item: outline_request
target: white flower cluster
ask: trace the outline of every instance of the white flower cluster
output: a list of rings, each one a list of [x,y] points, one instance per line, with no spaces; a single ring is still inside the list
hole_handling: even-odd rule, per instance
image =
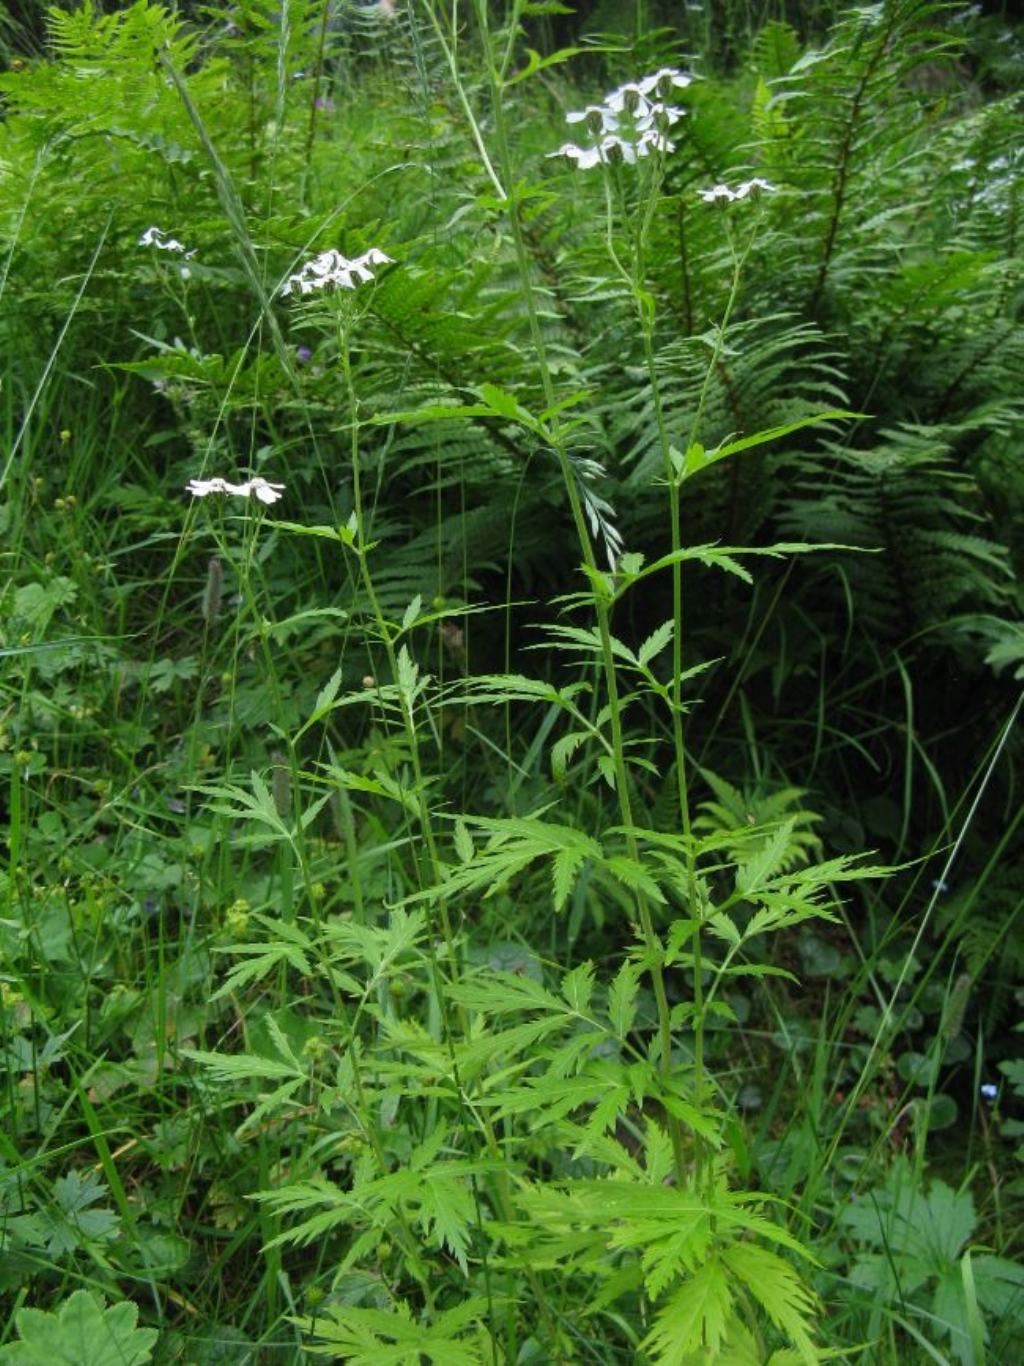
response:
[[[187,259],[195,255],[195,249],[187,251],[183,244],[175,238],[167,236],[162,230],[155,226],[151,226],[141,234],[138,240],[138,246],[150,246],[159,250],[184,254]]]
[[[358,284],[374,280],[372,266],[392,263],[393,259],[378,248],[371,248],[357,258],[349,259],[334,249],[327,250],[305,264],[300,271],[289,276],[280,293],[284,296],[296,291],[303,295],[330,287],[354,289]]]
[[[568,142],[548,156],[564,157],[583,170],[602,163],[622,162],[631,164],[653,152],[672,152],[676,147],[666,133],[684,114],[685,110],[664,102],[676,88],[685,88],[692,83],[693,76],[667,66],[638,81],[626,83],[610,93],[602,105],[588,105],[585,109],[568,113],[565,120],[571,124],[581,124],[592,136],[592,145],[583,147]]]
[[[261,477],[256,477],[240,484],[234,484],[220,476],[207,479],[191,479],[185,490],[194,497],[205,497],[212,494],[227,494],[247,498],[254,495],[262,504],[270,505],[278,501],[284,492],[284,485],[270,483]]]
[[[175,238],[167,236],[162,230],[155,226],[151,226],[141,234],[138,240],[138,246],[151,247],[161,251],[183,254],[186,261],[191,259],[195,254],[195,249],[187,250],[183,244]],[[179,268],[179,273],[183,279],[188,279],[192,273],[189,266],[183,264]]]
[[[776,187],[762,178],[756,177],[749,180],[742,182],[734,189],[720,183],[709,189],[699,191],[700,197],[705,203],[712,204],[720,202],[732,202],[744,199],[762,192],[775,192]]]

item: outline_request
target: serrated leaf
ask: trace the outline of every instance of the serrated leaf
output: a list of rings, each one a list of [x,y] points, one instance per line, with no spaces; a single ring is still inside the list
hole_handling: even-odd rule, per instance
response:
[[[564,976],[561,986],[562,995],[573,1011],[584,1016],[589,1008],[594,986],[594,968],[591,962],[585,961]]]
[[[585,731],[572,731],[561,737],[553,746],[551,752],[551,765],[553,778],[559,782],[564,780],[569,762],[577,749],[588,737]]]
[[[656,629],[642,644],[637,653],[637,659],[641,666],[646,667],[669,642],[673,638],[675,624],[674,620],[669,619]]]
[[[602,860],[601,867],[609,872],[616,880],[631,890],[641,892],[658,904],[665,904],[665,898],[654,879],[641,864],[625,855],[613,855]]]
[[[410,707],[416,693],[416,687],[419,671],[406,646],[402,645],[397,660],[397,686],[405,701]]]
[[[183,1056],[201,1064],[210,1070],[219,1081],[258,1079],[293,1080],[297,1075],[297,1067],[291,1064],[251,1054],[233,1055],[186,1048],[181,1050]],[[305,1071],[298,1068],[298,1077],[305,1079]]]
[[[73,580],[62,576],[56,576],[45,585],[34,583],[23,586],[15,591],[13,597],[13,615],[30,625],[44,630],[57,608],[74,603],[78,590]]]
[[[811,1338],[812,1316],[817,1306],[814,1294],[791,1266],[775,1253],[749,1242],[738,1242],[723,1250],[721,1257],[728,1269],[743,1285],[746,1291],[761,1305],[768,1317],[790,1340],[806,1366],[817,1366],[819,1359]]]
[[[635,966],[627,962],[622,965],[608,992],[608,1012],[610,1022],[616,1037],[623,1042],[631,1029],[636,1015],[636,1003],[639,986],[639,973]]]
[[[467,1257],[471,1227],[476,1213],[471,1193],[464,1182],[443,1172],[443,1168],[439,1170],[428,1170],[422,1178],[420,1215],[417,1221],[428,1233],[439,1247],[446,1247],[458,1263],[464,1274],[469,1274]]]
[[[668,1362],[679,1360],[681,1355],[706,1347],[713,1361],[724,1337],[733,1306],[733,1296],[719,1259],[711,1258],[672,1294],[659,1313],[652,1330],[642,1345],[654,1354],[656,1360]]]
[[[486,1319],[488,1307],[484,1298],[474,1298],[434,1316],[430,1324],[413,1318],[406,1304],[400,1303],[396,1310],[331,1305],[314,1319],[294,1320],[304,1331],[328,1346],[313,1344],[308,1350],[315,1354],[356,1361],[366,1366],[376,1363],[385,1366],[425,1359],[433,1366],[482,1366],[484,1359],[472,1338],[458,1336]],[[380,1238],[378,1232],[373,1230],[373,1240]]]
[[[576,876],[584,858],[583,852],[575,848],[566,848],[559,851],[552,862],[552,884],[553,906],[556,912],[562,910],[575,882]]]
[[[470,862],[474,855],[475,850],[473,840],[469,830],[462,818],[457,817],[454,824],[454,843],[457,856],[463,864]]]
[[[110,1208],[93,1208],[107,1193],[106,1188],[95,1172],[70,1171],[55,1181],[53,1187],[54,1209],[41,1210],[38,1215],[40,1234],[51,1257],[61,1257],[88,1242],[105,1242],[111,1240],[119,1225],[118,1215]]]
[[[340,667],[331,677],[318,694],[310,719],[310,723],[327,712],[339,691],[342,677]]]
[[[707,928],[718,937],[736,947],[742,943],[742,935],[732,920],[725,912],[717,911],[707,918],[706,923]]]

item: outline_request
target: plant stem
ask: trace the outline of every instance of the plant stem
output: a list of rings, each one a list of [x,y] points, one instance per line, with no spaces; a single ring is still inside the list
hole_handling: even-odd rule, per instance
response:
[[[603,576],[598,568],[577,482],[563,435],[555,425],[549,433],[569,501],[574,526],[584,558],[599,634],[603,672],[608,695],[616,792],[629,858],[640,863],[622,728],[622,711],[615,668],[610,625],[610,597],[598,588]],[[547,409],[554,407],[556,396],[537,312],[531,268],[516,201],[503,192],[534,350]],[[638,890],[636,904],[658,1014],[659,1066],[666,1083],[673,1070],[670,1014],[661,962],[661,945],[654,928],[647,896]],[[491,60],[487,12],[484,0],[473,0],[482,34],[491,91],[498,165],[507,184],[513,184],[513,170],[499,78]],[[677,1182],[684,1185],[685,1167],[682,1134],[678,1120],[670,1114],[667,1120],[674,1154]],[[509,23],[516,25],[520,6],[516,0]]]

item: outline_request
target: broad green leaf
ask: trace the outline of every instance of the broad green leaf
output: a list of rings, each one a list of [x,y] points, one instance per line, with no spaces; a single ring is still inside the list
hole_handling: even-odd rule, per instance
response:
[[[79,591],[73,580],[60,576],[55,576],[45,584],[31,583],[15,590],[13,597],[13,616],[40,630],[45,630],[51,618],[60,607],[73,604]]]
[[[1010,1317],[1024,1322],[1024,1264],[989,1254],[972,1255],[972,1265],[975,1285],[978,1299],[984,1308],[1001,1320]]]
[[[155,1329],[137,1328],[138,1308],[133,1302],[124,1301],[107,1308],[102,1300],[85,1289],[74,1292],[57,1312],[49,1312],[28,1308],[20,1309],[14,1317],[20,1340],[0,1347],[0,1361],[15,1366],[140,1366],[149,1361],[158,1335]]]

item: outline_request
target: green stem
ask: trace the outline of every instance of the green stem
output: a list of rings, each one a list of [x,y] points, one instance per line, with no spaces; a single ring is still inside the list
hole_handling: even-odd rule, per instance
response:
[[[591,587],[601,649],[602,666],[608,694],[616,789],[621,822],[625,828],[627,853],[633,862],[640,862],[632,804],[630,781],[626,766],[619,690],[611,641],[609,597],[599,590],[601,578],[581,499],[564,438],[556,427],[550,431],[550,443],[557,458]],[[555,391],[536,308],[532,274],[517,204],[502,190],[502,199],[506,206],[534,351],[537,361],[547,409],[555,406]],[[653,925],[648,897],[639,891],[635,900],[658,1014],[659,1068],[666,1082],[673,1071],[670,1014],[660,958],[661,946]],[[513,171],[499,77],[490,60],[488,19],[484,0],[473,0],[488,60],[498,164],[507,184],[513,183]],[[685,1184],[685,1166],[681,1127],[676,1117],[667,1116],[679,1184]],[[517,0],[510,23],[515,24],[520,11]]]

